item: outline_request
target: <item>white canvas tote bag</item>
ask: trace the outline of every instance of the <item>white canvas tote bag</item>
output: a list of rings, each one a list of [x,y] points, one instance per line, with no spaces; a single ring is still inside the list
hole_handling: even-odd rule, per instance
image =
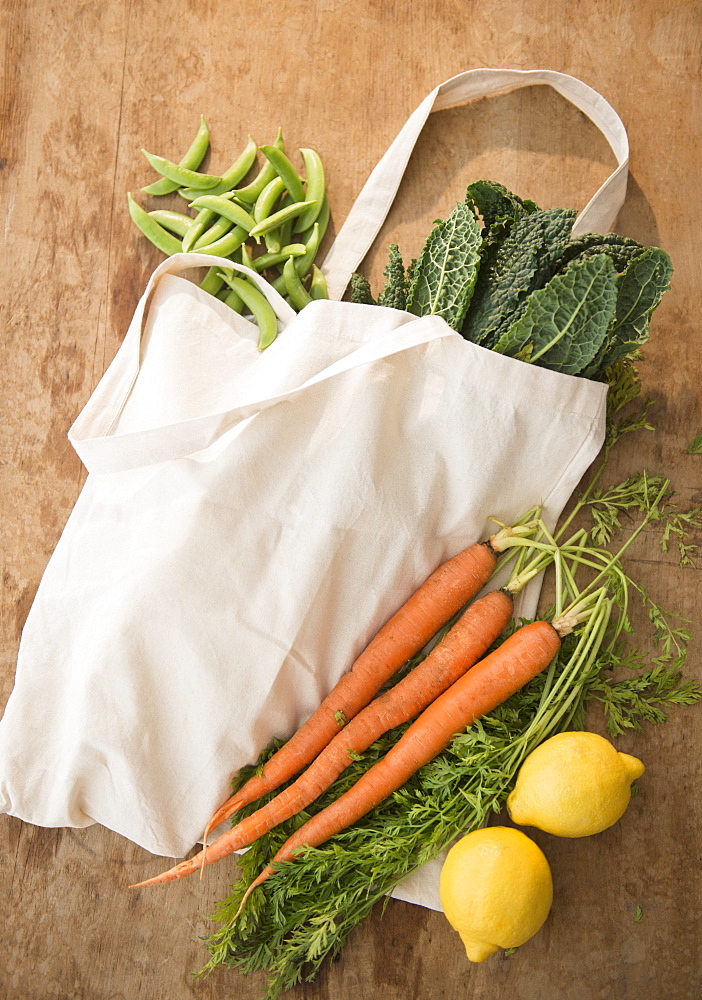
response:
[[[257,352],[257,328],[178,273],[219,262],[208,255],[172,256],[154,270],[121,348],[69,433],[89,475],[42,579],[22,635],[13,693],[0,724],[0,811],[46,827],[103,825],[159,856],[181,857],[196,844],[211,813],[227,796],[231,774],[254,759],[271,738],[288,736],[305,720],[377,630],[442,560],[489,533],[491,514],[509,523],[538,503],[551,526],[603,442],[606,387],[496,355],[464,340],[440,319],[340,301],[349,278],[384,221],[423,121],[433,109],[532,83],[549,83],[588,113],[609,138],[620,166],[580,218],[578,228],[609,229],[626,192],[626,135],[611,107],[579,81],[546,71],[479,70],[462,74],[436,89],[418,108],[367,182],[324,264],[333,299],[314,302],[297,315],[263,278],[252,275],[279,315],[281,333],[267,351]],[[431,865],[424,879],[397,892],[404,898],[438,907]],[[517,610],[532,615],[539,593],[532,587]]]

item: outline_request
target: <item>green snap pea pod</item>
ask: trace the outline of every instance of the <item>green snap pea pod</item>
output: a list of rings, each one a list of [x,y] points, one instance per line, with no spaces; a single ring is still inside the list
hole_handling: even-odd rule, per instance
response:
[[[194,245],[206,232],[211,225],[218,217],[218,213],[212,209],[206,208],[202,208],[194,219],[193,224],[191,228],[183,239],[183,250],[187,252],[192,249]],[[196,192],[195,197],[202,195],[202,192]]]
[[[312,301],[311,297],[305,288],[295,268],[295,259],[291,256],[285,264],[283,270],[283,276],[288,295],[294,308],[300,310]]]
[[[299,277],[302,279],[307,275],[314,262],[321,240],[321,234],[319,223],[315,223],[308,235],[307,243],[302,243],[305,252],[295,256],[295,268]],[[281,295],[285,295],[287,291],[286,283],[283,275],[281,275],[272,282],[274,287]],[[263,258],[257,258],[258,261]]]
[[[155,220],[137,203],[130,193],[128,193],[128,204],[130,216],[142,233],[159,249],[168,256],[172,255],[181,251],[181,241],[169,232]]]
[[[224,284],[222,289],[217,293],[216,297],[235,312],[239,313],[243,312],[244,304],[238,293]]]
[[[183,252],[189,252],[193,247],[195,243],[207,230],[217,217],[217,213],[208,209],[202,209],[193,220],[191,226],[183,237],[182,248]]]
[[[250,136],[247,145],[235,162],[222,174],[220,183],[208,192],[215,195],[223,195],[230,192],[247,174],[253,165],[258,149],[257,144]],[[193,188],[182,188],[177,192],[188,201],[198,196],[200,190]]]
[[[242,227],[248,232],[256,226],[255,218],[235,201],[224,197],[206,194],[197,198],[189,204],[192,208],[209,210],[231,221],[236,225]]]
[[[261,151],[274,168],[276,173],[283,181],[294,202],[302,202],[305,198],[305,191],[300,177],[285,152],[274,145],[265,145],[260,147]]]
[[[241,227],[237,226],[224,236],[212,243],[199,249],[200,253],[225,257],[229,257],[242,246],[247,236],[246,230]]]
[[[326,279],[324,275],[317,265],[313,263],[312,270],[312,274],[309,291],[310,296],[313,300],[328,299],[328,291]]]
[[[242,201],[253,205],[261,193],[268,183],[276,177],[276,170],[267,158],[257,175],[250,183],[244,187],[236,189],[235,194]],[[282,129],[279,129],[276,139],[272,145],[276,148],[284,152],[284,141]]]
[[[280,228],[276,231],[281,245],[286,245],[292,242],[293,220],[289,219],[279,227]]]
[[[267,253],[279,253],[281,249],[281,245],[282,241],[281,237],[280,230],[272,230],[264,234],[264,241]]]
[[[191,145],[183,157],[179,162],[179,166],[190,169],[195,170],[200,166],[209,146],[209,130],[205,118],[201,115],[198,131]],[[150,195],[163,195],[168,194],[178,189],[179,185],[166,177],[162,177],[146,187],[142,188],[143,192]]]
[[[300,216],[295,227],[295,232],[302,232],[311,227],[319,216],[325,195],[325,177],[323,165],[319,153],[306,147],[300,150],[305,165],[306,177],[305,197],[317,203]]]
[[[326,232],[330,218],[330,208],[328,198],[325,194],[319,217],[312,227],[299,235],[300,242],[305,243],[308,247],[312,240],[316,243],[316,253]],[[303,278],[309,271],[309,261],[300,257],[296,257],[296,269]],[[282,274],[272,282],[274,288],[282,295],[286,294],[285,283]],[[317,226],[318,240],[315,230]]]
[[[234,223],[229,219],[219,216],[215,222],[192,244],[192,250],[197,251],[221,238],[226,234],[234,227]]]
[[[249,235],[258,242],[260,236],[272,230],[277,229],[285,222],[296,217],[312,203],[304,200],[287,205],[255,225],[250,231]]]
[[[305,253],[297,258],[295,262],[295,267],[299,277],[304,278],[312,267],[321,241],[320,229],[318,223],[314,223],[311,234],[306,243],[302,244],[305,246]]]
[[[237,291],[231,288],[228,288],[226,296],[223,297],[223,302],[237,313],[241,314],[244,309],[244,304],[243,300]]]
[[[272,253],[279,253],[284,242],[290,242],[290,239],[284,241],[283,227],[279,227],[265,232],[263,235],[264,242],[267,252]]]
[[[328,201],[327,209],[320,214],[318,221],[314,223],[313,227],[305,233],[301,234],[301,241],[305,247],[305,254],[296,256],[295,267],[300,277],[304,278],[308,273],[316,256],[329,220]],[[272,282],[273,286],[278,293],[285,296],[287,289],[282,273]]]
[[[225,276],[224,280],[231,289],[237,293],[256,321],[259,331],[258,350],[262,351],[274,341],[278,332],[278,322],[276,314],[264,294],[254,284],[244,277],[235,276],[229,277]]]
[[[259,196],[256,201],[253,208],[253,216],[256,223],[260,222],[272,214],[276,204],[286,188],[282,178],[276,176],[268,183]]]
[[[222,175],[222,185],[225,191],[229,191],[236,187],[250,171],[255,161],[258,150],[258,146],[250,135],[246,146],[240,155],[228,169]]]
[[[253,267],[259,273],[269,268],[284,264],[288,257],[298,258],[306,252],[305,244],[298,243],[294,244],[289,244],[281,248],[280,252],[263,254],[253,259]]]
[[[287,191],[283,180],[277,176],[266,185],[254,204],[253,215],[256,223],[261,222],[271,214],[281,195]],[[267,250],[272,253],[280,252],[281,245],[281,237],[278,230],[271,230],[265,234],[264,238]]]
[[[305,231],[299,233],[299,238],[301,242],[307,243],[310,239],[314,238],[314,225],[319,225],[319,243],[323,239],[328,227],[330,219],[330,207],[327,195],[325,193],[318,217],[312,227]]]
[[[287,297],[287,288],[284,277],[281,272],[271,283],[275,291],[285,298]]]
[[[209,268],[203,280],[199,283],[199,287],[213,295],[217,295],[224,284],[224,278],[220,272],[218,267],[214,266]]]
[[[185,214],[174,211],[159,209],[148,212],[149,216],[170,232],[174,233],[182,238],[192,225],[194,221],[192,217]]]
[[[198,172],[181,166],[173,162],[142,149],[143,154],[154,169],[163,176],[172,181],[177,182],[179,186],[187,186],[202,190],[212,188],[221,183],[221,177]]]
[[[252,257],[246,244],[244,243],[241,247],[239,257],[239,262],[254,271],[254,262]]]

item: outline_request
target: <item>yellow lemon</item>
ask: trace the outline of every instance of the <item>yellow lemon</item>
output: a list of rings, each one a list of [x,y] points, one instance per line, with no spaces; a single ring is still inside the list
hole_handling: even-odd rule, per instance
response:
[[[552,876],[547,859],[534,841],[518,830],[508,827],[487,827],[467,834],[449,850],[440,874],[440,896],[445,915],[452,927],[459,933],[471,962],[482,962],[500,948],[512,948],[523,944],[539,931],[549,914],[553,896]]]
[[[619,751],[606,739],[592,732],[563,732],[552,737],[536,748],[522,763],[514,788],[507,800],[507,809],[512,820],[517,824],[531,826],[557,836],[575,838],[596,834],[615,824],[624,813],[631,799],[630,785],[646,770],[641,760]]]

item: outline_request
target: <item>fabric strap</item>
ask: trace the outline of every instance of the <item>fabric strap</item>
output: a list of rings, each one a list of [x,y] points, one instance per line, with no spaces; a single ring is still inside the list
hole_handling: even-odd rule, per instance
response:
[[[359,266],[379,232],[394,201],[412,152],[429,114],[481,98],[503,94],[519,88],[536,85],[549,85],[583,112],[600,130],[611,147],[617,161],[617,167],[595,194],[577,218],[573,228],[574,237],[586,232],[606,232],[610,230],[626,196],[629,154],[627,133],[619,116],[600,94],[575,77],[547,69],[524,70],[484,68],[460,73],[436,87],[413,112],[367,180],[332,245],[321,268],[327,280],[329,297],[336,300],[342,297],[352,274]]]
[[[266,279],[251,268],[223,257],[191,251],[174,254],[162,262],[153,272],[138,307],[140,318],[142,319],[151,294],[159,279],[165,274],[177,274],[196,267],[212,267],[217,266],[225,270],[234,270],[247,277],[255,284],[266,298],[283,326],[295,318],[296,312]]]

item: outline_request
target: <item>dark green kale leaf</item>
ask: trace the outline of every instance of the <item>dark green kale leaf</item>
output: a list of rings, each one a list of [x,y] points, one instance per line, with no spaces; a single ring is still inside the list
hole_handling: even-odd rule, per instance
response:
[[[542,210],[538,209],[518,220],[496,250],[494,261],[474,295],[461,330],[463,337],[489,349],[493,347],[521,314],[531,293],[545,284],[553,273],[555,260],[559,258],[569,240],[576,212],[565,209]]]
[[[560,258],[554,262],[558,272],[563,272],[572,261],[605,253],[609,256],[618,273],[623,272],[630,262],[645,251],[645,247],[635,240],[615,233],[600,234],[588,233],[580,237],[573,239],[566,245]]]
[[[384,270],[386,283],[378,298],[378,305],[402,310],[406,310],[407,292],[407,278],[401,255],[397,244],[391,244],[388,248],[389,260]]]
[[[486,180],[479,180],[468,185],[466,196],[466,201],[473,209],[476,215],[482,219],[486,238],[492,229],[500,228],[506,231],[515,221],[535,211],[538,207],[533,201],[521,199],[499,183]]]
[[[539,209],[534,202],[523,200],[499,183],[485,180],[479,180],[469,185],[466,194],[466,200],[483,224],[483,237],[480,250],[481,260],[473,296],[474,301],[481,300],[494,279],[496,258],[501,245],[511,229],[518,220]]]
[[[669,255],[659,248],[652,248],[643,252],[632,260],[617,280],[617,293],[616,310],[605,339],[599,351],[582,373],[583,377],[595,378],[620,360],[635,353],[648,340],[650,320],[652,313],[669,287],[672,273],[672,265]]]
[[[437,220],[411,272],[411,279],[407,295],[406,310],[418,316],[439,315],[455,330],[460,330],[472,296],[480,262],[481,230],[469,205],[459,202],[446,220]]]
[[[607,255],[601,254],[594,257],[574,262],[564,274],[557,275],[542,288],[532,292],[521,315],[510,327],[493,349],[498,353],[521,357],[542,367],[572,375],[580,374],[598,353],[604,341],[616,308],[617,296],[617,281],[614,266]]]
[[[370,284],[367,278],[359,273],[355,272],[351,275],[351,302],[359,304],[368,304],[375,305],[376,303],[373,297]]]

